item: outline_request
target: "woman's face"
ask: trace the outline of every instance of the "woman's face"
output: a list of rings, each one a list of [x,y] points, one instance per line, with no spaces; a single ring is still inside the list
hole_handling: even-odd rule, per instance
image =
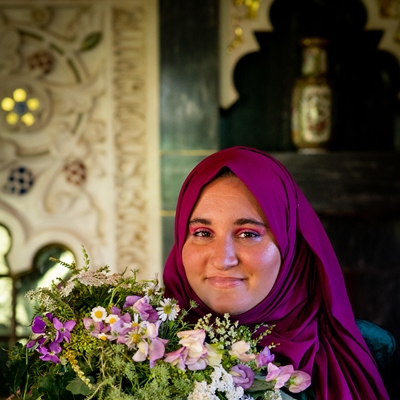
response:
[[[182,250],[182,257],[185,270],[189,283],[195,292],[205,304],[217,313],[241,314],[249,310],[258,304],[267,296],[274,284],[280,269],[281,257],[273,236],[268,227],[264,213],[253,195],[236,176],[218,178],[205,187],[191,215],[188,228],[188,234]]]

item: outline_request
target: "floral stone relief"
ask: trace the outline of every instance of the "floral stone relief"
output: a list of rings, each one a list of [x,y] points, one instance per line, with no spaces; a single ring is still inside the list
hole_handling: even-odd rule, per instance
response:
[[[106,103],[107,77],[105,31],[105,8],[93,6],[22,7],[17,5],[4,6],[0,4],[0,185],[4,189],[0,195],[0,208],[9,211],[25,233],[26,246],[39,232],[46,241],[45,230],[53,240],[57,240],[57,232],[64,232],[64,237],[70,237],[71,243],[79,243],[98,250],[100,258],[105,259],[100,250],[107,240],[108,220],[104,209],[111,208],[110,195],[104,196],[105,192],[110,192],[111,171],[106,169],[111,163],[112,154],[106,133],[107,119],[110,115],[109,107]],[[33,175],[28,193],[24,196],[15,196],[19,189],[11,190],[10,178],[22,166]],[[81,176],[78,184],[66,170],[72,166],[74,160],[83,160],[79,165]]]

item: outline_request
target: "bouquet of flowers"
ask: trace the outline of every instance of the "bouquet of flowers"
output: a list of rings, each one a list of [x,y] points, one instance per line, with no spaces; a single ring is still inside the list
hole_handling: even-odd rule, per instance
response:
[[[83,249],[85,263],[81,269],[72,264],[56,260],[71,271],[69,280],[56,282],[49,288],[41,288],[27,293],[28,298],[37,302],[32,327],[32,335],[26,345],[18,344],[10,350],[8,363],[12,398],[22,400],[71,399],[152,400],[156,399],[221,400],[258,399],[281,399],[281,388],[296,393],[303,391],[310,385],[310,376],[303,371],[295,371],[291,365],[279,365],[271,352],[275,345],[259,349],[258,344],[263,337],[271,332],[272,326],[260,325],[253,331],[230,320],[229,315],[212,320],[211,315],[204,316],[193,326],[184,321],[189,310],[182,310],[174,299],[165,298],[157,280],[137,281],[135,272],[129,276],[122,274],[110,274],[108,266],[91,271],[87,252]]]

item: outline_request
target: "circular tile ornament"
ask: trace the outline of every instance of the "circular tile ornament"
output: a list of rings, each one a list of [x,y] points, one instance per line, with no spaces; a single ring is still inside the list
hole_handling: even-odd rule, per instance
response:
[[[42,71],[43,74],[47,74],[51,72],[53,70],[54,64],[54,59],[51,53],[47,50],[40,50],[31,54],[27,59],[27,63],[30,69],[33,70],[38,70]]]
[[[74,160],[64,164],[63,171],[66,181],[76,186],[82,186],[86,181],[86,167],[82,161],[78,160]]]
[[[4,97],[0,103],[0,107],[5,113],[5,119],[9,126],[15,126],[20,123],[26,127],[30,127],[34,125],[36,121],[35,117],[40,116],[40,111],[38,115],[38,111],[41,108],[39,99],[35,97],[30,97],[25,89],[21,88],[14,89],[11,97]]]
[[[33,186],[34,182],[34,175],[31,170],[27,167],[23,166],[19,166],[10,170],[7,180],[6,184],[4,185],[3,190],[6,193],[18,195],[23,195],[29,192]]]

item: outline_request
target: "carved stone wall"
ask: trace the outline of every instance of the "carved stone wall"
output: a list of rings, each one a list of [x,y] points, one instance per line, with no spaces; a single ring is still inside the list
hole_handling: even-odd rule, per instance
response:
[[[0,8],[0,222],[9,229],[13,242],[8,261],[13,273],[22,272],[30,267],[34,255],[42,246],[58,242],[71,249],[80,262],[80,247],[84,244],[94,265],[108,264],[115,270],[140,269],[142,275],[147,277],[160,270],[161,249],[158,150],[158,79],[157,0],[89,0],[9,1],[1,0]]]

